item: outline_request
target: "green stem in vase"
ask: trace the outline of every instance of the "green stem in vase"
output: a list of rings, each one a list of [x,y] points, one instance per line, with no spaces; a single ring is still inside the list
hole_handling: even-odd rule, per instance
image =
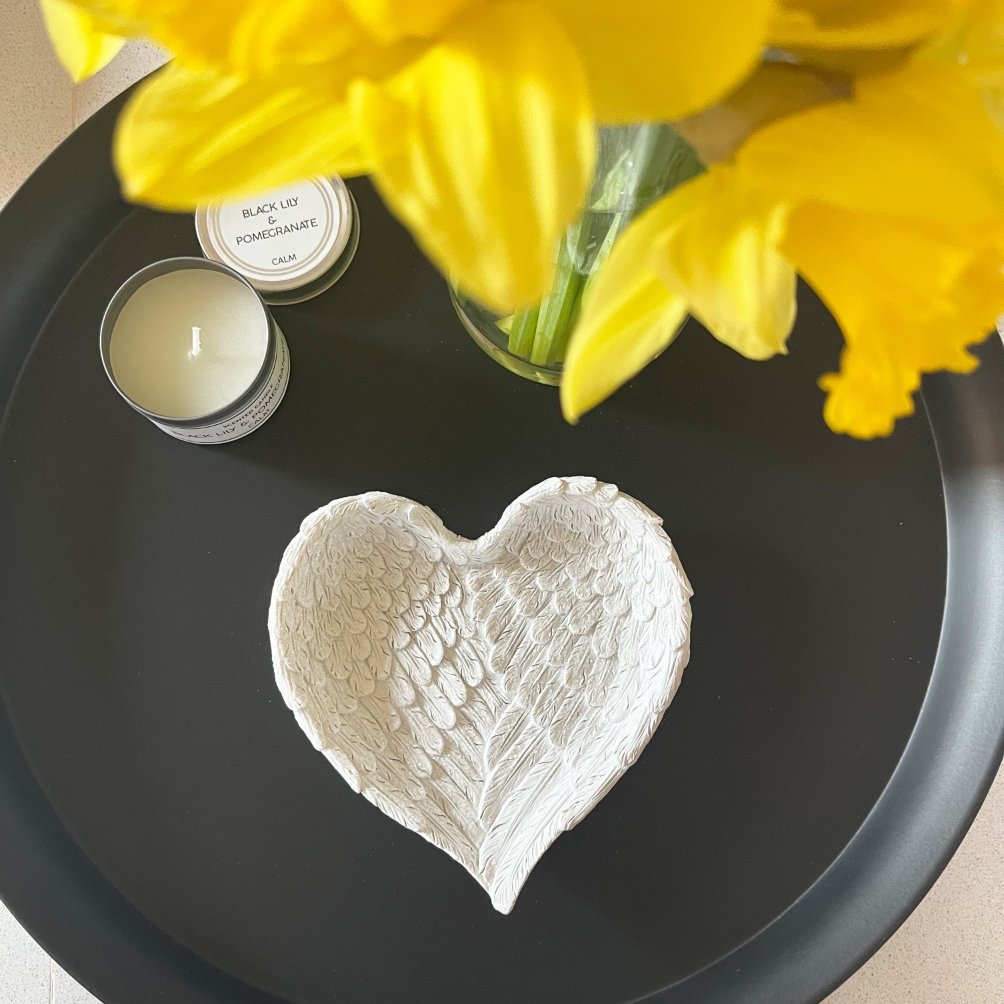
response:
[[[517,313],[510,330],[509,347],[511,353],[538,366],[553,366],[562,363],[578,316],[582,296],[590,278],[598,271],[619,235],[639,212],[674,187],[704,169],[692,148],[669,127],[657,122],[632,127],[621,127],[604,131],[597,168],[597,174],[587,200],[587,209],[566,234],[559,245],[554,284],[537,307]]]
[[[563,359],[572,321],[577,314],[584,277],[576,270],[574,260],[569,250],[570,241],[566,240],[561,245],[554,283],[541,304],[536,330],[529,358],[536,365],[553,365]]]
[[[513,318],[509,334],[509,349],[511,353],[521,358],[529,358],[534,341],[538,319],[540,304],[518,311]]]

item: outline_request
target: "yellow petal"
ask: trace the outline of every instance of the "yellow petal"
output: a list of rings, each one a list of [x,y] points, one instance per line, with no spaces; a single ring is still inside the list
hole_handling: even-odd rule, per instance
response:
[[[390,207],[402,218],[432,260],[477,299],[503,314],[535,301],[548,289],[556,242],[581,205],[591,175],[595,143],[585,80],[578,58],[558,25],[542,9],[518,3],[502,3],[480,8],[453,26],[422,58],[381,87],[358,82],[353,91],[362,142],[374,169],[374,180]]]
[[[706,106],[735,86],[754,68],[764,44],[771,0],[712,0],[683,4],[652,0],[541,0],[561,21],[585,62],[598,118],[606,124],[675,119]]]
[[[820,378],[819,387],[827,393],[823,411],[823,418],[832,431],[865,440],[892,434],[896,420],[914,412],[913,394],[920,384],[916,373],[905,372],[887,356],[862,349],[845,348],[841,354],[840,373],[827,374]]]
[[[87,15],[94,26],[105,33],[123,37],[131,37],[144,33],[148,20],[141,14],[146,0],[62,0],[63,4]],[[150,0],[151,5],[162,1]],[[174,0],[161,0],[166,3],[170,3]]]
[[[821,73],[807,67],[785,63],[763,63],[741,85],[720,101],[692,115],[674,121],[673,127],[695,150],[706,165],[729,160],[752,133],[770,123],[815,106],[851,96],[850,82],[827,72]]]
[[[636,219],[617,240],[600,270],[590,281],[583,299],[581,314],[570,342],[563,371],[560,393],[563,412],[568,421],[574,421],[602,401],[639,372],[671,343],[687,315],[687,305],[683,298],[669,290],[653,270],[653,250],[667,225],[661,204],[656,204]]]
[[[750,183],[792,200],[826,202],[855,211],[885,213],[946,226],[968,225],[996,218],[1004,211],[1004,135],[994,128],[979,93],[958,69],[929,63],[859,80],[853,100],[839,101],[790,116],[755,133],[738,152],[737,162]]]
[[[989,113],[998,129],[1004,133],[1004,0],[978,0],[954,22],[949,29],[933,38],[914,55],[915,61],[935,61],[955,66],[968,77],[980,91]]]
[[[441,31],[463,11],[482,0],[397,0],[347,0],[347,4],[355,18],[378,39],[384,42],[392,42],[407,36],[431,38]]]
[[[351,57],[354,48],[366,42],[365,33],[341,0],[204,0],[72,0],[107,22],[129,25],[129,34],[141,33],[152,38],[194,68],[209,69],[241,75],[272,75],[279,67],[306,66]]]
[[[839,321],[847,343],[839,374],[828,374],[819,381],[828,394],[824,415],[832,429],[865,438],[891,433],[895,419],[913,412],[912,396],[923,373],[943,369],[966,373],[977,364],[968,347],[982,340],[1004,309],[1004,244],[993,232],[955,231],[919,226],[895,217],[848,212],[825,206],[805,205],[791,215],[783,247]]]
[[[1004,0],[977,0],[967,6],[950,25],[927,43],[916,55],[917,60],[937,60],[950,63],[963,68],[970,74],[990,73],[995,77],[1004,71]]]
[[[80,82],[103,68],[119,52],[125,39],[105,32],[92,15],[74,6],[66,0],[41,0],[41,8],[47,31],[60,60],[75,82]]]
[[[354,120],[344,104],[332,99],[336,83],[320,75],[299,74],[303,86],[291,86],[281,79],[244,80],[191,70],[171,63],[139,87],[120,117],[113,154],[126,197],[166,209],[193,209],[198,203],[219,201],[257,193],[309,176],[359,173],[369,169],[356,140]]]
[[[795,270],[776,249],[785,223],[786,207],[748,187],[731,167],[715,167],[662,199],[661,210],[665,224],[654,266],[666,285],[687,302],[690,311],[714,336],[748,358],[761,360],[785,351],[785,343],[795,319]]]
[[[899,46],[914,42],[931,34],[951,21],[966,4],[966,0],[847,0],[782,0],[772,19],[769,40],[775,45],[787,48],[835,48],[858,49]]]
[[[352,19],[345,4],[334,0],[234,0],[154,0],[155,14],[145,2],[144,7],[151,21],[151,33],[169,49],[194,65],[230,71],[240,75],[270,75],[283,68],[289,73],[298,72],[295,68],[349,57],[355,47],[364,43],[362,32]]]

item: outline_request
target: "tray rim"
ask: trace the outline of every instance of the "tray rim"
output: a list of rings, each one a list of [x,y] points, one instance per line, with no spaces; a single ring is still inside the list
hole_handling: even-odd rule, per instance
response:
[[[936,660],[920,714],[890,780],[851,841],[810,888],[755,935],[703,969],[639,1001],[818,1001],[860,967],[895,931],[930,889],[969,829],[1004,756],[1004,679],[997,656],[1004,646],[1004,590],[1004,448],[1004,349],[993,336],[980,348],[981,368],[967,377],[939,375],[925,379],[923,399],[934,437],[943,479],[948,550],[945,609]],[[245,984],[185,948],[150,921],[106,880],[63,826],[27,764],[0,699],[0,866],[0,896],[25,928],[59,964],[104,1000],[162,999],[195,1004],[224,1001],[281,1004],[281,999]],[[133,210],[120,197],[109,159],[114,120],[129,92],[125,92],[68,137],[30,177],[0,214],[0,320],[0,398],[5,409],[41,326],[64,289],[63,275],[76,273],[102,239]],[[52,218],[38,212],[38,191],[88,192]],[[38,254],[24,255],[27,234],[38,244]]]

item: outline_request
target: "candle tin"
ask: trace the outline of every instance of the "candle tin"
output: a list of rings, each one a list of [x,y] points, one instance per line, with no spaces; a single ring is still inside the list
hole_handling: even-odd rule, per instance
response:
[[[225,265],[197,257],[178,257],[155,262],[145,267],[126,280],[111,299],[103,317],[100,330],[100,354],[105,371],[113,386],[130,405],[168,435],[180,440],[207,445],[221,444],[242,438],[259,428],[274,413],[286,392],[290,371],[289,351],[284,336],[259,294],[243,276]],[[256,376],[245,390],[229,404],[209,414],[192,418],[179,418],[150,411],[134,400],[125,392],[115,375],[111,360],[111,343],[116,321],[125,305],[136,291],[150,280],[173,271],[185,269],[206,269],[224,273],[249,288],[261,306],[263,321],[267,326],[267,343],[263,362]]]
[[[353,258],[359,239],[358,211],[353,198],[341,177],[317,178],[278,188],[264,195],[199,208],[195,214],[196,234],[206,258],[227,265],[242,274],[269,304],[278,305],[302,302],[326,290],[340,278]]]

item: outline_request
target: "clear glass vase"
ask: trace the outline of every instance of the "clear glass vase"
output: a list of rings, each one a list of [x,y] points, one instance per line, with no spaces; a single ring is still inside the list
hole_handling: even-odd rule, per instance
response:
[[[556,251],[556,274],[552,288],[539,304],[502,318],[454,287],[451,292],[458,315],[475,342],[490,356],[511,371],[536,382],[554,385],[558,384],[569,338],[576,322],[583,293],[616,239],[634,217],[671,189],[704,169],[692,148],[669,126],[658,122],[628,126],[601,128],[597,164],[582,216],[567,230]]]

